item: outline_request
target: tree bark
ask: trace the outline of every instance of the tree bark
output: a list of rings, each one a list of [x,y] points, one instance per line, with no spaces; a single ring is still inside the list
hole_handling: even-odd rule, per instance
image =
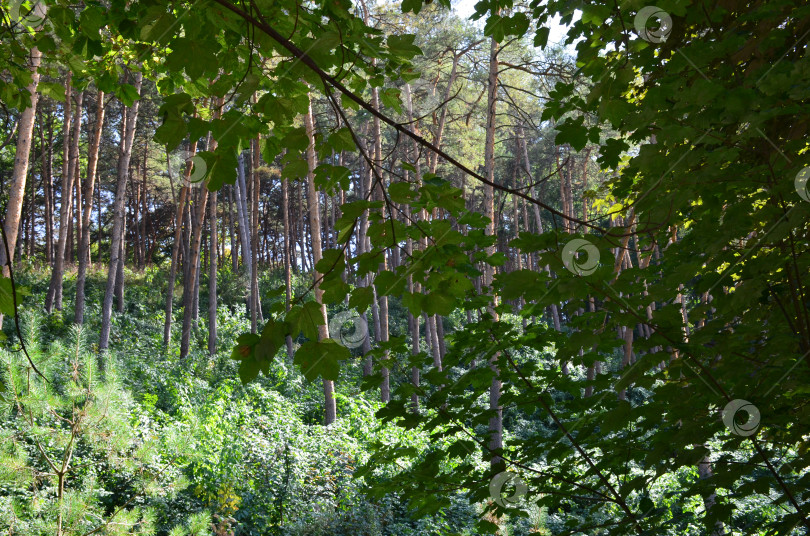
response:
[[[315,186],[315,169],[317,165],[316,157],[314,131],[314,120],[312,112],[311,96],[310,98],[309,111],[304,117],[305,127],[309,142],[306,152],[308,169],[307,184],[307,196],[313,260],[314,292],[317,303],[321,304],[321,308],[324,324],[318,326],[319,340],[329,339],[328,322],[326,307],[323,303],[323,292],[320,287],[320,279],[322,274],[314,268],[322,258],[320,212],[318,193]],[[324,424],[328,425],[336,421],[336,404],[334,396],[334,384],[332,380],[323,379],[324,405],[325,413]]]
[[[88,151],[87,175],[83,198],[82,222],[78,252],[78,268],[76,298],[74,317],[74,323],[82,325],[84,320],[86,276],[89,262],[90,240],[90,219],[93,206],[93,195],[97,173],[98,157],[105,113],[104,101],[104,93],[100,90],[97,95],[97,105],[94,130]]]
[[[34,123],[38,98],[37,88],[40,77],[38,70],[42,56],[38,48],[34,47],[30,50],[29,65],[32,75],[31,82],[26,88],[31,100],[30,105],[22,111],[19,122],[11,184],[5,218],[3,223],[9,251],[11,258],[6,258],[5,248],[0,248],[0,263],[3,267],[3,274],[8,276],[8,265],[13,262],[14,250],[18,234],[28,170]]]
[[[73,156],[74,144],[71,139],[72,109],[71,73],[69,71],[65,83],[65,96],[63,130],[63,161],[61,182],[60,217],[60,223],[53,267],[45,305],[46,311],[50,314],[54,307],[60,311],[62,307],[62,284],[64,269],[65,255],[69,223],[71,218],[73,185]],[[79,100],[77,108],[79,109],[78,117],[80,127],[81,109],[81,101]],[[80,100],[83,93],[79,93]],[[78,141],[74,147],[78,147]]]
[[[109,347],[110,324],[114,294],[118,272],[118,267],[122,249],[122,235],[124,227],[126,188],[128,178],[129,168],[137,120],[137,116],[140,100],[138,98],[128,110],[123,127],[117,169],[117,175],[116,194],[113,206],[113,228],[111,232],[111,258],[109,266],[104,300],[102,306],[102,321],[99,347],[99,351],[105,351]],[[140,95],[142,81],[142,73],[138,72],[134,74],[134,87]]]
[[[115,283],[115,292],[116,308],[117,312],[124,313],[124,273],[126,254],[126,213],[123,216],[123,221],[120,244],[120,253],[118,259],[116,280]]]
[[[291,241],[289,210],[289,194],[288,179],[283,176],[281,180],[282,192],[282,206],[283,228],[283,253],[285,272],[285,311],[289,312],[292,296],[291,265],[290,251]],[[293,344],[291,336],[287,334],[286,338],[287,356],[291,364],[293,357]]]
[[[173,301],[181,244],[183,244],[183,225],[189,189],[189,182],[193,166],[191,159],[196,153],[197,142],[193,141],[189,147],[189,155],[183,174],[183,184],[180,191],[175,218],[175,224],[174,239],[172,247],[172,256],[167,287],[167,291],[164,315],[164,325],[163,344],[164,348],[168,347],[171,337],[171,330],[173,319]],[[170,157],[167,152],[167,168],[170,180],[172,182]]]
[[[184,311],[181,338],[180,358],[185,359],[188,355],[190,348],[190,340],[192,320],[197,318],[197,313],[199,295],[200,255],[208,195],[207,185],[201,188],[196,208],[196,215],[192,214],[192,232],[190,248],[190,258],[188,258],[188,276],[184,282],[184,292],[183,299]],[[218,98],[213,115],[216,119],[220,117],[223,98]],[[217,146],[217,140],[212,138],[206,148],[210,151],[215,151]]]
[[[45,241],[46,261],[49,266],[52,266],[53,256],[53,217],[54,211],[53,194],[53,116],[49,113],[48,128],[48,140],[47,157],[44,153],[42,158],[47,158],[43,166],[45,214]],[[0,258],[4,257],[4,251],[0,256]]]
[[[499,46],[495,40],[491,38],[489,65],[486,124],[485,152],[485,174],[490,183],[494,183],[495,177],[495,146],[498,72],[498,58]],[[501,449],[503,445],[502,418],[502,409],[500,405],[500,400],[502,383],[499,376],[498,361],[499,354],[497,354],[490,359],[490,366],[494,373],[491,383],[489,401],[492,414],[489,423],[490,437],[489,448],[492,452]],[[490,185],[484,185],[484,215],[490,220],[485,230],[487,236],[496,236],[494,197],[494,188]],[[484,283],[488,286],[492,284],[494,277],[494,267],[489,264],[485,264]],[[495,309],[498,299],[494,296],[488,310],[494,321],[498,321],[498,314]],[[490,464],[494,468],[500,465],[502,459],[498,456],[492,456]],[[486,252],[489,257],[495,253],[495,245],[486,247]]]
[[[236,239],[234,221],[234,211],[233,207],[234,195],[234,185],[229,185],[227,189],[228,195],[228,227],[230,238],[230,254],[232,266],[232,270],[235,274],[238,270],[238,242]]]
[[[242,266],[246,272],[246,283],[245,287],[248,310],[250,307],[250,295],[252,275],[250,228],[250,218],[247,201],[248,195],[247,189],[245,155],[243,154],[238,157],[237,180],[235,184],[236,188],[237,213],[239,234],[241,245]]]
[[[376,173],[372,170],[372,177],[377,176],[379,180],[372,185],[372,196],[375,201],[384,201],[382,178],[382,140],[381,127],[379,118],[375,117],[373,121],[373,141],[374,145],[373,162]],[[378,297],[375,286],[374,295],[379,307],[378,322],[375,326],[379,328],[378,335],[379,342],[386,343],[389,339],[388,297],[384,295]],[[390,371],[384,365],[381,369],[382,380],[381,387],[381,400],[384,404],[390,401]],[[372,104],[375,109],[379,109],[379,93],[378,88],[372,88]],[[379,265],[379,272],[387,270],[387,254],[385,249],[382,253],[382,260]],[[389,358],[386,350],[383,360]],[[382,215],[385,219],[384,207]]]
[[[258,170],[261,161],[259,151],[259,138],[251,140],[252,168],[252,173],[253,183],[251,191],[251,238],[250,261],[251,265],[250,294],[251,324],[251,332],[255,333],[257,328],[257,321],[262,320],[258,284],[258,261],[259,229],[259,205],[260,179]]]
[[[217,196],[218,192],[214,191],[210,193],[209,232],[210,237],[209,258],[209,298],[208,321],[208,351],[211,356],[216,355],[217,329]]]

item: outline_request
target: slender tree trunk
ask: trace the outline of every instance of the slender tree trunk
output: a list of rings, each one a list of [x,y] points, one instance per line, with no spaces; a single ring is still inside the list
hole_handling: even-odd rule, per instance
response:
[[[304,188],[300,185],[294,182],[297,198],[297,224],[296,228],[297,236],[299,242],[301,263],[300,269],[302,273],[306,273],[308,270],[307,248],[305,242],[305,233],[304,210],[302,190]]]
[[[79,171],[80,157],[79,153],[80,149],[80,144],[82,120],[82,108],[84,92],[80,92],[76,98],[76,108],[74,112],[73,129],[70,166],[70,174],[73,191],[71,196],[70,211],[68,217],[68,235],[66,243],[65,256],[65,262],[69,264],[73,264],[74,254],[74,242],[75,222],[74,218],[78,219],[80,215],[80,209],[77,205],[80,201],[79,197],[81,181]],[[60,280],[59,292],[57,297],[59,302],[58,307],[60,310],[63,297],[62,283]]]
[[[86,276],[89,262],[90,238],[90,219],[93,206],[93,195],[97,171],[98,157],[105,113],[104,102],[104,93],[100,90],[97,95],[97,104],[94,130],[88,151],[87,175],[83,200],[82,222],[78,252],[78,268],[76,298],[74,320],[75,324],[83,324],[85,305],[85,294]]]
[[[99,252],[99,256],[100,258],[100,253],[102,241],[103,231],[102,217],[101,196],[101,186],[96,190],[97,194],[96,193],[97,197],[96,201],[97,205],[97,219],[98,233],[97,248]],[[92,251],[92,245],[91,248]]]
[[[359,198],[364,199],[368,198],[370,186],[372,183],[372,172],[370,167],[361,160],[360,163],[360,171],[358,175],[357,184]],[[357,231],[356,256],[362,255],[366,251],[367,239],[367,231],[369,222],[368,217],[368,211],[364,210],[360,217],[359,227]],[[363,341],[362,350],[364,356],[363,363],[363,376],[370,376],[373,372],[373,364],[372,359],[369,353],[371,350],[370,337],[366,336]],[[358,286],[365,287],[369,286],[370,277],[367,275],[359,279]],[[368,325],[368,311],[364,310],[362,314],[363,321]],[[373,301],[373,307],[376,307],[376,301]],[[375,335],[377,333],[375,324]]]
[[[137,99],[127,111],[126,119],[123,125],[117,170],[116,194],[113,206],[113,228],[111,232],[111,258],[109,266],[104,300],[102,306],[102,321],[99,345],[100,351],[104,351],[109,347],[110,324],[114,294],[118,272],[118,266],[122,248],[122,235],[124,227],[126,188],[133,143],[135,134],[138,110],[140,99]],[[142,72],[134,73],[134,87],[140,95],[142,80]]]
[[[9,276],[8,266],[13,262],[14,249],[17,239],[19,228],[28,171],[34,124],[38,99],[37,87],[40,77],[38,70],[42,56],[38,48],[34,47],[30,50],[29,67],[31,71],[31,81],[26,90],[30,96],[30,106],[24,109],[20,115],[11,184],[6,212],[3,224],[8,247],[11,258],[6,258],[5,248],[0,248],[0,263],[3,267],[3,274]],[[0,327],[2,324],[2,318],[0,314]]]
[[[283,227],[284,238],[283,243],[283,250],[285,273],[285,311],[289,312],[292,295],[291,266],[290,254],[291,238],[289,212],[289,194],[288,179],[283,176],[281,180],[282,190],[282,205]],[[287,334],[286,338],[287,354],[288,359],[292,362],[293,354],[293,344],[291,336]]]
[[[241,244],[242,265],[246,272],[246,283],[245,287],[247,300],[248,310],[251,305],[250,294],[251,290],[252,274],[250,228],[250,215],[248,211],[248,195],[247,188],[245,154],[238,156],[237,180],[235,184],[237,188],[236,193],[238,225]]]
[[[124,313],[124,272],[126,257],[126,230],[127,220],[126,215],[124,213],[120,244],[120,253],[118,259],[116,280],[115,283],[115,291],[116,309],[118,313]]]
[[[54,208],[53,198],[54,194],[53,189],[53,116],[49,113],[48,128],[48,137],[47,160],[43,168],[45,196],[45,239],[46,261],[49,266],[52,266],[53,258],[53,220]],[[3,252],[0,256],[1,259],[6,253]]]
[[[60,223],[53,268],[46,300],[46,311],[50,314],[54,307],[61,310],[61,291],[64,268],[65,251],[71,210],[73,186],[72,181],[72,153],[73,145],[71,141],[72,109],[71,73],[69,71],[65,84],[65,95],[63,130],[63,161],[61,183],[60,216]]]
[[[374,145],[373,164],[379,177],[372,189],[372,197],[378,201],[383,201],[383,193],[384,185],[380,183],[382,179],[382,140],[381,127],[379,118],[375,117],[373,121],[373,141]],[[388,342],[389,338],[388,296],[377,296],[375,286],[375,294],[379,309],[379,324],[374,327],[379,327],[379,333],[378,340],[383,343]],[[381,400],[384,404],[390,401],[390,371],[384,365],[381,369],[382,380],[381,387]],[[379,109],[379,95],[378,88],[372,88],[372,104],[375,109]],[[379,271],[387,270],[387,254],[383,250],[382,261],[379,266]],[[387,350],[384,355],[385,360],[388,356]]]
[[[214,191],[210,193],[209,232],[210,237],[209,256],[209,298],[208,321],[208,347],[209,355],[216,355],[217,329],[217,196],[218,192]]]
[[[83,183],[80,172],[80,161],[77,150],[76,164],[73,172],[74,182],[74,201],[73,203],[75,215],[75,223],[73,229],[75,236],[75,243],[72,235],[69,244],[71,251],[67,259],[74,259],[74,249],[77,263],[78,261],[78,254],[80,246],[82,229],[82,216],[83,198],[82,193]]]
[[[181,335],[181,349],[180,356],[184,360],[188,355],[190,348],[190,338],[193,321],[198,317],[199,276],[201,261],[201,249],[204,226],[204,221],[208,199],[208,191],[205,187],[200,190],[196,205],[196,215],[192,222],[192,233],[190,247],[190,255],[188,261],[188,276],[184,283],[184,290],[183,299],[184,311]]]
[[[193,141],[189,148],[190,157],[183,171],[183,184],[181,188],[175,218],[175,224],[174,239],[172,247],[172,257],[169,274],[164,315],[164,323],[163,346],[167,348],[171,338],[171,330],[173,319],[173,303],[178,264],[181,244],[183,244],[183,225],[189,189],[189,182],[193,166],[191,159],[196,153],[197,142]],[[170,180],[172,182],[170,156],[167,152],[167,168]]]
[[[238,269],[238,243],[235,234],[233,202],[234,196],[234,185],[229,185],[227,190],[228,194],[228,228],[230,236],[230,253],[232,265],[232,270],[235,274]]]
[[[259,168],[260,164],[259,143],[259,138],[251,140],[252,166],[252,171],[251,175],[253,179],[251,202],[251,256],[250,260],[251,266],[250,293],[251,305],[251,331],[255,333],[257,328],[257,320],[262,320],[259,295],[258,280],[259,212],[259,201],[260,185]]]
[[[304,116],[305,127],[309,142],[306,152],[308,168],[307,185],[307,191],[313,260],[313,267],[321,260],[322,256],[321,238],[320,211],[318,193],[315,186],[315,169],[317,165],[315,147],[314,122],[310,97],[309,112]],[[325,415],[324,424],[328,425],[336,421],[336,403],[334,397],[334,384],[332,380],[323,379],[324,405]],[[328,322],[326,307],[323,303],[323,292],[320,287],[320,279],[322,274],[313,268],[313,274],[315,279],[314,290],[316,302],[320,304],[325,324],[318,326],[319,340],[329,339]]]
[[[183,298],[184,312],[181,336],[181,344],[180,357],[184,360],[188,355],[190,348],[190,339],[192,322],[197,316],[199,293],[200,252],[204,227],[204,221],[208,199],[208,190],[205,186],[200,189],[200,193],[196,208],[196,217],[192,219],[192,238],[190,246],[190,259],[188,259],[189,269],[188,277],[184,283],[184,294]],[[220,117],[223,98],[219,98],[215,105],[214,118]],[[217,146],[217,139],[212,139],[207,145],[208,151],[215,151]]]
[[[490,183],[494,183],[495,177],[495,145],[496,123],[498,67],[498,43],[491,38],[489,66],[487,105],[487,118],[485,148],[485,174]],[[490,434],[489,449],[493,451],[501,449],[503,445],[502,424],[502,409],[500,405],[501,387],[498,364],[499,355],[496,354],[490,361],[490,366],[494,373],[490,388],[490,411],[494,414],[490,417],[489,426]],[[490,220],[485,230],[488,236],[496,236],[494,197],[494,190],[492,186],[484,185],[484,215]],[[492,284],[494,276],[494,267],[486,263],[484,275],[484,283],[488,286]],[[494,296],[493,301],[488,308],[489,313],[496,322],[499,316],[495,309],[497,302]],[[493,456],[490,461],[493,468],[500,465],[502,459],[498,456]],[[486,252],[489,257],[495,253],[495,244],[486,248]]]

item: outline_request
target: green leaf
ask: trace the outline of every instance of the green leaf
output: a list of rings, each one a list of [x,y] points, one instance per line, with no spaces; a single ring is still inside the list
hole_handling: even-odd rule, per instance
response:
[[[522,12],[518,12],[513,15],[510,20],[510,24],[508,32],[508,35],[523,36],[528,30],[530,25],[530,21],[527,15]]]
[[[134,102],[140,98],[140,95],[138,91],[133,85],[129,84],[121,84],[115,88],[115,95],[124,105],[129,107],[133,105]]]
[[[100,28],[106,24],[104,13],[100,7],[96,6],[88,6],[83,9],[79,18],[81,31],[89,38],[95,40],[100,40]]]
[[[258,375],[261,369],[259,361],[252,357],[242,361],[239,366],[239,373],[240,379],[243,384],[246,384],[255,379]]]
[[[392,201],[399,203],[410,203],[418,198],[418,194],[412,189],[412,185],[407,182],[393,182],[388,189],[388,193]]]
[[[346,127],[339,129],[331,134],[328,139],[327,144],[330,148],[336,152],[347,151],[354,151],[356,148],[355,143],[350,130]]]
[[[55,82],[41,81],[40,82],[37,87],[37,91],[41,94],[59,102],[64,102],[65,98],[65,89],[63,85]]]
[[[583,125],[584,117],[581,116],[574,119],[569,119],[557,126],[558,133],[554,142],[559,145],[570,144],[572,148],[578,151],[585,147],[588,137],[588,129]]]
[[[418,14],[421,10],[423,4],[422,0],[403,0],[401,7],[402,13],[407,13],[411,10],[414,14]]]
[[[306,302],[302,305],[292,307],[286,316],[286,320],[290,328],[290,333],[294,336],[300,332],[306,337],[315,341],[318,337],[318,326],[324,325],[325,323],[321,306],[315,302]]]
[[[293,152],[303,152],[309,145],[309,139],[305,130],[302,126],[297,128],[290,129],[282,139],[282,146]]]
[[[497,42],[499,42],[503,40],[506,34],[506,25],[504,20],[500,15],[494,14],[488,18],[484,28],[485,35],[490,36]]]
[[[12,286],[11,279],[4,276],[0,276],[0,312],[4,315],[11,316],[13,317],[15,313],[14,304],[14,295],[12,291]],[[18,298],[19,296],[19,290],[18,292]]]
[[[328,249],[323,251],[322,258],[316,265],[316,271],[322,274],[331,273],[341,273],[345,265],[345,258],[343,249]]]
[[[268,363],[274,359],[277,352],[285,343],[288,332],[288,326],[286,322],[278,322],[270,319],[264,327],[259,340],[255,346],[255,358],[262,364]]]
[[[400,95],[401,91],[395,88],[387,88],[387,89],[379,93],[380,98],[383,104],[394,109],[398,113],[402,113],[401,103],[400,99]]]
[[[536,32],[533,43],[535,47],[542,47],[544,50],[547,45],[550,31],[550,27],[539,27]]]
[[[282,170],[282,177],[284,177],[292,180],[305,178],[309,172],[308,162],[303,158],[299,158],[287,163]]]
[[[310,341],[303,343],[299,349],[295,352],[294,363],[299,365],[305,377],[311,382],[320,376],[327,380],[337,380],[339,375],[340,367],[339,361],[351,358],[351,350],[331,339],[326,339],[322,341]]]
[[[362,313],[369,307],[370,307],[373,301],[373,291],[372,287],[357,287],[351,292],[349,300],[349,307],[356,310],[360,313]]]
[[[225,183],[234,184],[236,177],[236,172],[237,160],[236,153],[233,149],[220,147],[213,153],[206,151],[196,154],[203,159],[207,167],[206,174],[206,186],[211,191],[219,190]]]
[[[390,271],[380,271],[374,279],[374,286],[376,287],[378,294],[384,295],[397,294],[402,292],[406,283],[406,278]]]
[[[170,44],[172,51],[166,58],[166,66],[173,71],[185,70],[186,74],[193,80],[201,79],[206,72],[215,68],[218,64],[216,53],[219,48],[215,39],[204,38],[198,39],[193,39],[186,37],[179,37]]]
[[[241,335],[237,338],[236,345],[232,351],[230,358],[241,361],[247,359],[252,358],[255,345],[259,342],[260,338],[257,334],[247,333]]]
[[[539,275],[536,271],[530,270],[521,270],[498,274],[496,280],[501,289],[501,296],[506,300],[512,300],[517,298],[526,292],[535,288],[539,282]]]
[[[409,60],[418,55],[423,54],[420,48],[414,44],[415,39],[415,35],[407,34],[403,34],[401,35],[392,35],[388,36],[387,41],[388,47],[391,52],[396,55]]]
[[[313,53],[317,54],[332,53],[335,49],[341,45],[341,35],[335,31],[325,31],[312,43],[308,49],[308,55]]]

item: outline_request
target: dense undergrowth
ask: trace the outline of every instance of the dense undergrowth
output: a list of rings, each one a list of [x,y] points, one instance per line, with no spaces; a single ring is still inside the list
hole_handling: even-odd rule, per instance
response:
[[[0,528],[7,534],[55,534],[61,521],[63,534],[169,534],[173,536],[213,534],[356,535],[468,534],[480,513],[461,493],[455,494],[451,508],[417,521],[396,493],[372,497],[369,479],[352,478],[355,468],[369,460],[369,442],[403,443],[429,453],[430,441],[426,434],[380,424],[373,414],[381,406],[359,390],[360,362],[345,367],[337,392],[339,421],[323,428],[320,382],[307,382],[283,355],[273,363],[270,374],[244,387],[238,379],[237,363],[229,357],[236,335],[249,329],[238,274],[221,273],[218,354],[210,357],[205,349],[205,322],[200,322],[194,334],[198,342],[188,359],[179,360],[175,340],[167,352],[162,347],[162,270],[127,274],[125,313],[114,315],[112,352],[100,357],[96,350],[98,310],[91,304],[83,329],[72,326],[72,277],[66,278],[64,311],[48,316],[36,311],[47,289],[48,272],[31,266],[20,269],[16,279],[28,290],[20,320],[27,351],[48,382],[33,373],[20,349],[11,321],[6,319],[7,349],[1,352],[3,387],[0,427]],[[91,273],[88,303],[100,304],[104,272]],[[374,472],[377,483],[395,482],[397,469],[393,465]],[[540,523],[522,520],[514,526],[514,535],[539,530]],[[262,290],[272,287],[274,274],[263,275]],[[59,472],[65,489],[60,497]]]
[[[239,334],[249,330],[241,275],[221,271],[217,355],[208,356],[206,322],[196,324],[190,357],[180,360],[176,333],[168,349],[162,348],[164,273],[159,268],[127,273],[125,313],[114,314],[111,353],[97,353],[98,309],[92,304],[81,329],[72,324],[73,275],[66,279],[64,310],[48,316],[40,310],[49,275],[46,270],[24,265],[16,274],[26,293],[19,321],[26,350],[45,378],[41,378],[30,368],[10,318],[3,325],[9,339],[0,353],[2,381],[0,424],[0,530],[9,535],[55,535],[64,535],[125,534],[186,536],[269,535],[474,535],[481,519],[497,522],[502,535],[569,534],[567,526],[583,517],[587,505],[575,499],[551,513],[527,499],[509,505],[509,515],[497,519],[483,513],[483,505],[496,497],[481,498],[447,485],[428,506],[409,504],[402,496],[414,486],[437,490],[453,471],[486,472],[489,463],[475,449],[440,463],[435,473],[425,473],[436,453],[451,446],[452,430],[429,434],[419,426],[386,418],[376,390],[363,381],[360,348],[342,368],[337,386],[338,421],[324,428],[321,382],[308,382],[282,350],[264,375],[244,386],[238,376],[238,362],[229,357]],[[651,500],[669,509],[669,525],[661,534],[700,534],[701,500],[681,501],[677,490],[700,478],[694,467],[662,476],[650,491]],[[511,444],[556,434],[556,425],[538,409],[506,405],[503,426]],[[753,498],[728,497],[745,510],[747,526],[759,526],[775,516],[774,506]],[[277,301],[281,274],[266,272],[260,277],[264,308],[270,310]],[[392,336],[405,335],[405,312],[398,303],[391,301]],[[105,272],[91,273],[88,303],[100,303]],[[526,349],[515,357],[553,366],[551,347],[546,354]],[[462,318],[449,317],[448,344],[466,333]],[[630,387],[626,397],[636,406],[653,395],[642,387]],[[405,368],[392,370],[392,379],[407,383]],[[617,367],[622,356],[606,356],[605,367]],[[560,404],[572,395],[554,389],[552,396]],[[305,276],[293,283],[298,294],[306,293]],[[513,482],[502,489],[503,496],[518,495]],[[612,522],[611,511],[604,509],[603,523]],[[208,310],[204,289],[198,307]],[[456,366],[450,373],[455,377],[464,372]],[[576,376],[585,372],[575,368],[569,374]]]

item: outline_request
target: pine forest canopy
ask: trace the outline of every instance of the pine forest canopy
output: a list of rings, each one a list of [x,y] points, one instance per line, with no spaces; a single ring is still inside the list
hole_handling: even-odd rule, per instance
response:
[[[13,279],[35,263],[49,268],[46,314],[63,312],[78,325],[99,317],[97,351],[114,350],[127,263],[136,271],[156,263],[164,276],[163,351],[181,363],[204,342],[211,357],[226,344],[242,383],[258,382],[287,357],[321,391],[319,422],[339,425],[342,382],[380,402],[379,423],[430,437],[422,449],[384,435],[369,438],[370,455],[354,472],[378,498],[395,494],[418,517],[449,512],[459,493],[485,508],[472,533],[505,533],[506,518],[529,516],[535,507],[562,517],[549,534],[806,534],[810,529],[810,328],[810,143],[810,5],[783,0],[700,2],[685,0],[478,1],[470,22],[454,15],[447,0],[373,4],[340,0],[57,1],[3,0],[0,100],[4,121],[0,151],[4,242],[0,305],[11,346],[29,356],[20,365],[46,384],[51,365],[37,366],[43,354],[27,351],[19,315],[44,306]],[[217,312],[232,302],[245,303],[251,329],[230,341]],[[567,27],[566,48],[548,41],[556,17]],[[103,264],[103,288],[92,287],[93,262]],[[5,393],[27,388],[15,375]],[[231,286],[225,270],[245,274]]]

